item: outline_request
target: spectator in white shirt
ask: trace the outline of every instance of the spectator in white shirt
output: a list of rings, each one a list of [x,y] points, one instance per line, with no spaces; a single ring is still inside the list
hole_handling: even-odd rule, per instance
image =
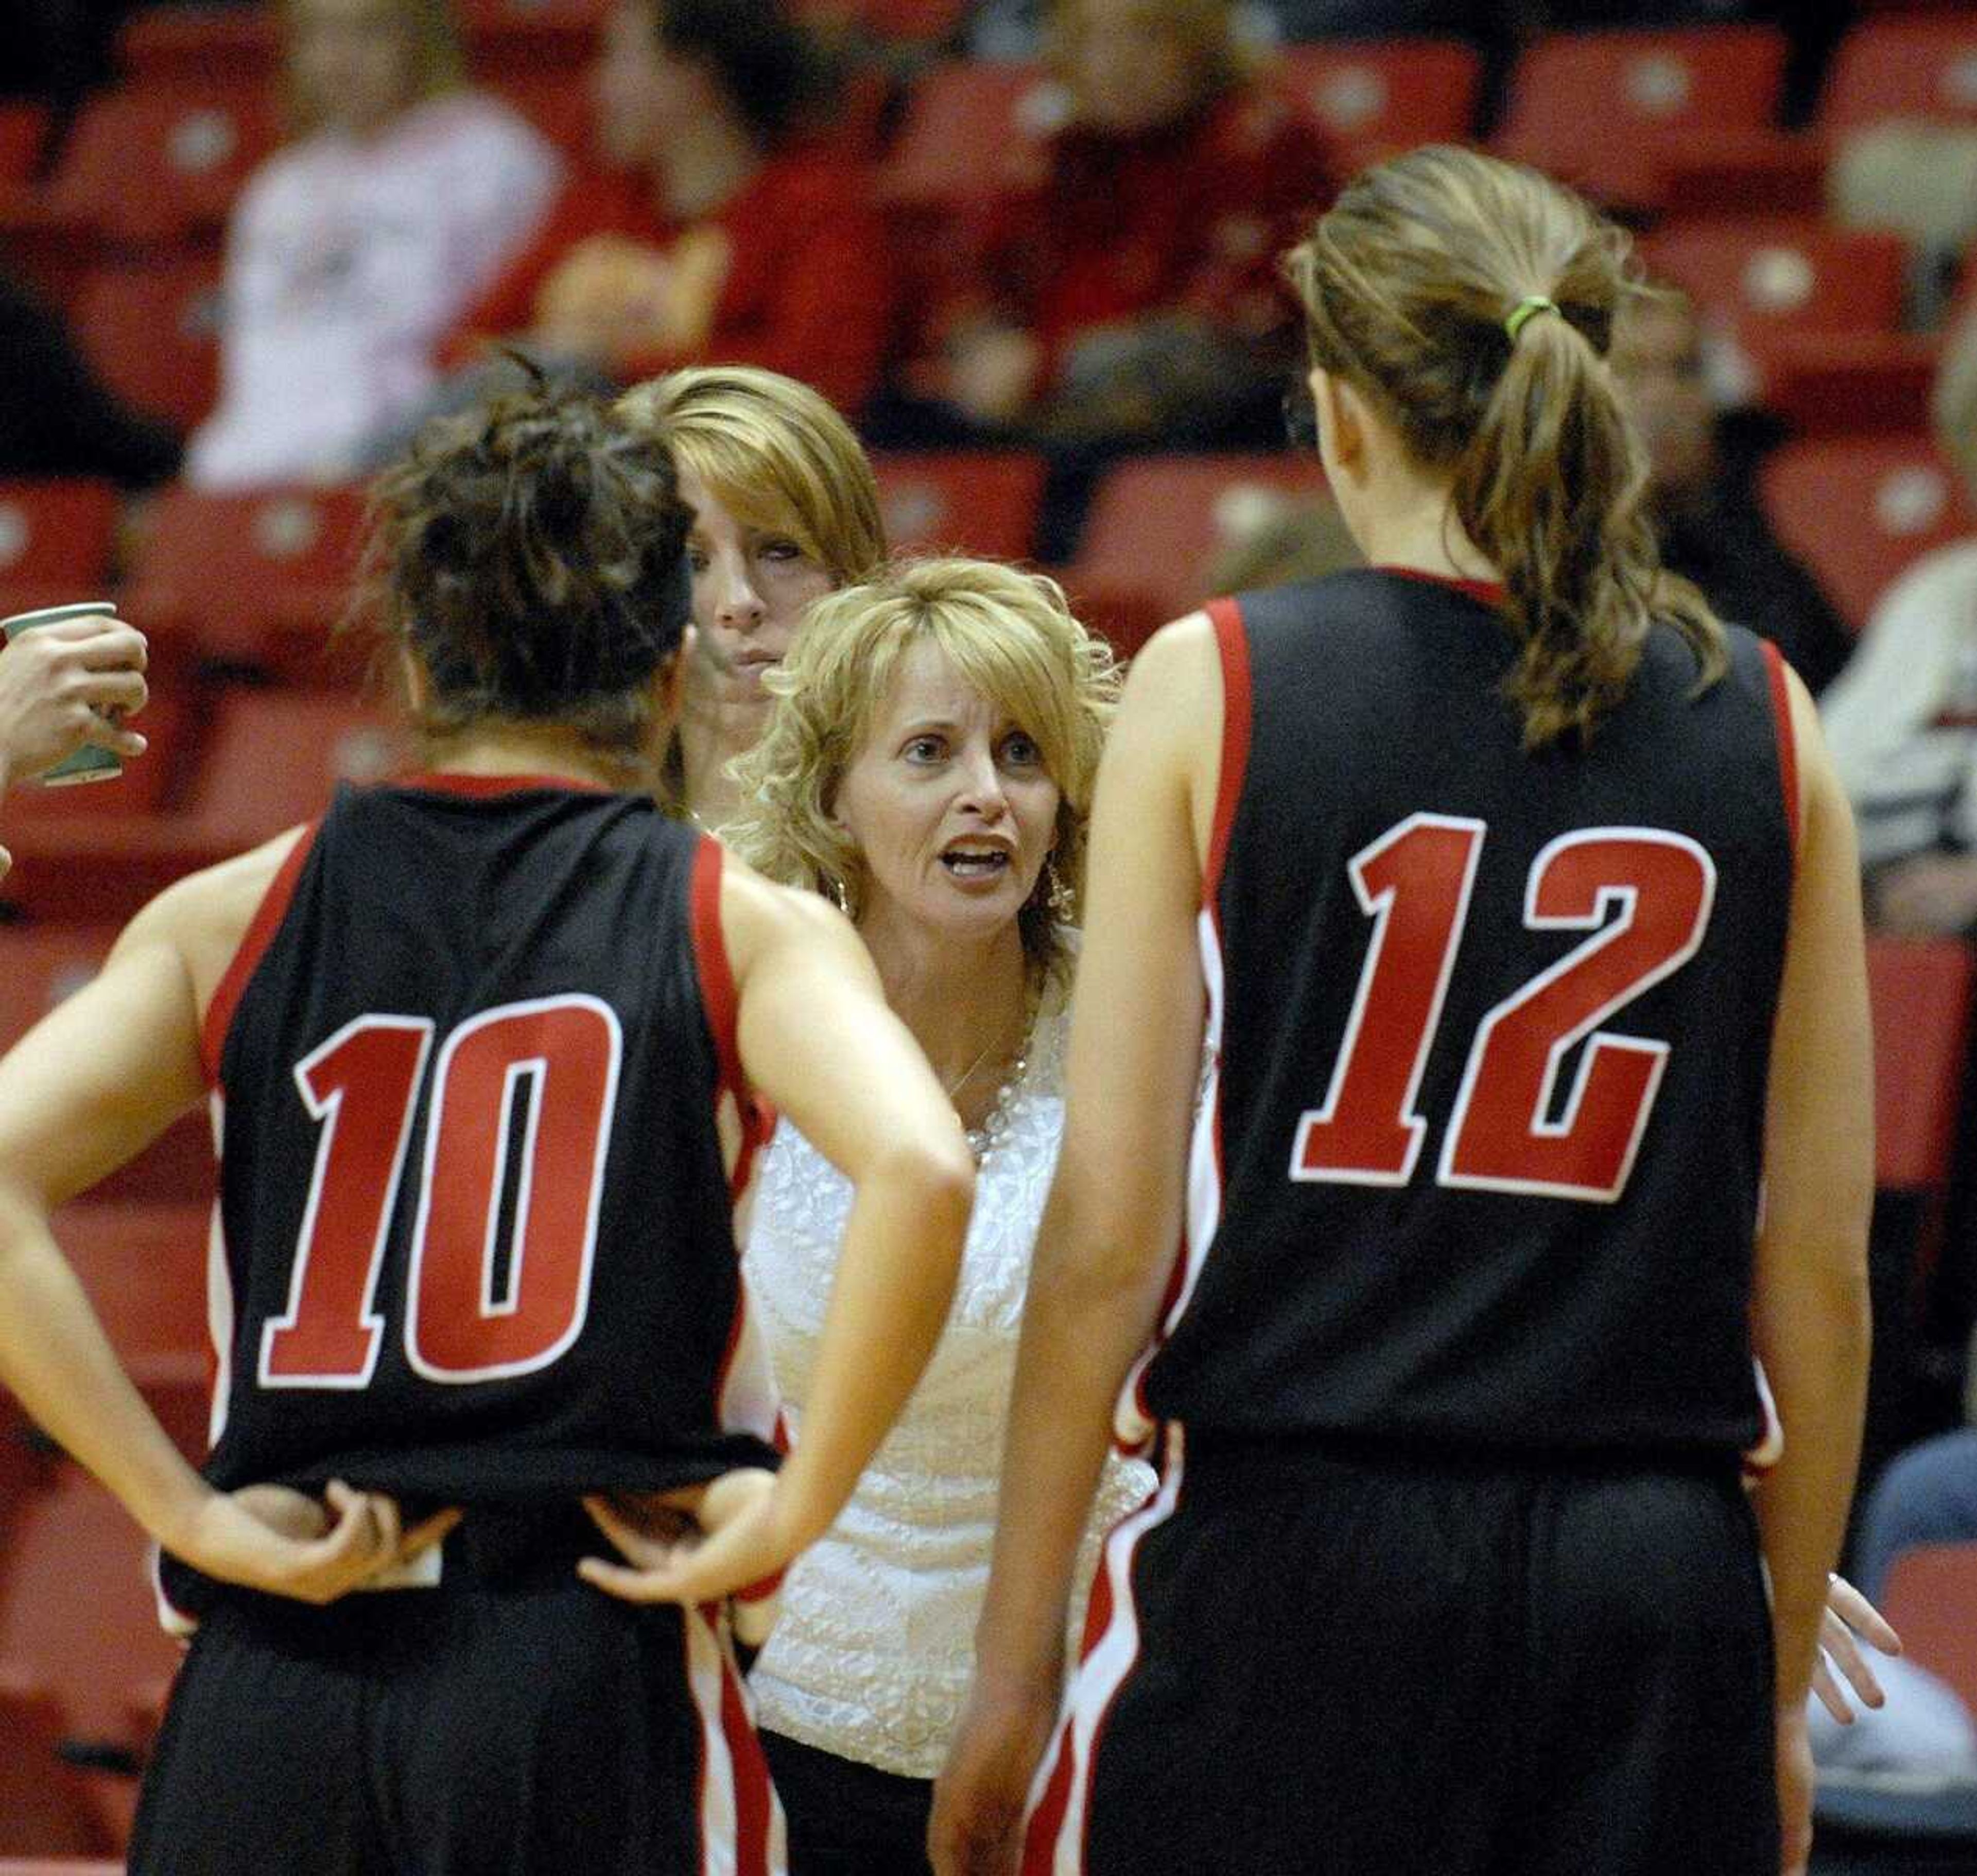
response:
[[[1880,599],[1855,655],[1820,699],[1821,716],[1834,763],[1856,812],[1873,923],[1883,931],[1915,936],[1977,930],[1977,536],[1946,547],[1914,564]],[[1946,351],[1937,380],[1936,412],[1938,435],[1977,494],[1977,315],[1972,315]]]
[[[562,181],[560,159],[526,123],[500,101],[464,88],[458,32],[444,0],[287,0],[287,90],[297,137],[255,174],[236,206],[229,233],[219,408],[192,439],[185,474],[194,485],[215,489],[347,477],[363,460],[367,440],[423,403],[437,379],[432,356],[437,342],[535,226]]]

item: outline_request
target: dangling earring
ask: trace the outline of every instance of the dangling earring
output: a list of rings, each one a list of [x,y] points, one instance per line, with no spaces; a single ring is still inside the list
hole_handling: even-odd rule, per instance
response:
[[[1046,904],[1053,924],[1070,925],[1077,909],[1075,892],[1068,880],[1058,870],[1054,854],[1046,863],[1045,874],[1048,884]]]
[[[833,874],[827,877],[828,893],[841,912],[848,918],[855,920],[855,913],[848,882],[841,876]]]

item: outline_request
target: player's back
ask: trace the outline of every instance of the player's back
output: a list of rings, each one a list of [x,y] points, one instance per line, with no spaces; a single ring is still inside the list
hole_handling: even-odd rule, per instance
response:
[[[1215,607],[1229,700],[1217,848],[1202,933],[1218,1064],[1193,1158],[1183,1287],[1143,1389],[1152,1412],[1200,1428],[1530,1449],[1740,1449],[1758,1428],[1747,1326],[1767,1061],[1789,906],[1796,798],[1781,677],[1767,647],[1733,631],[1728,675],[1698,692],[1695,656],[1672,629],[1654,629],[1627,695],[1590,742],[1527,755],[1504,684],[1517,653],[1486,590],[1368,570]]]
[[[666,1488],[767,1456],[775,1405],[745,1314],[716,1107],[735,1080],[733,991],[719,933],[720,850],[636,798],[544,779],[430,777],[406,786],[343,791],[271,893],[208,1024],[221,1114],[220,1432],[208,1472],[225,1485],[266,1478],[316,1485],[331,1475],[414,1497],[478,1502],[569,1498],[586,1489]]]

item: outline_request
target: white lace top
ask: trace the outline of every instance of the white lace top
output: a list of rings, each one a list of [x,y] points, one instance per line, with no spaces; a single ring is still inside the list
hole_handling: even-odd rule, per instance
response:
[[[950,1320],[926,1375],[836,1526],[798,1561],[787,1579],[778,1622],[750,1678],[761,1726],[810,1746],[899,1775],[929,1779],[939,1772],[972,1674],[973,1631],[986,1584],[1017,1337],[1029,1264],[1061,1138],[1064,1016],[1061,1006],[1039,1015],[1023,1073],[1006,1091],[989,1125],[962,1268]],[[766,1333],[794,1431],[799,1434],[826,1303],[850,1201],[850,1185],[787,1121],[779,1126],[761,1165],[745,1263],[753,1300]],[[1114,1458],[1107,1461],[1079,1575],[1072,1638],[1078,1633],[1100,1535],[1152,1489],[1149,1468]]]

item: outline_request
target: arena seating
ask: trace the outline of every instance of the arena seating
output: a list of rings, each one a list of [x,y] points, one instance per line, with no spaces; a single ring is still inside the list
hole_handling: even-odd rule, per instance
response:
[[[280,35],[277,19],[271,12],[257,8],[213,5],[154,6],[139,8],[130,16],[119,36],[117,51],[126,84],[134,89],[159,90],[212,81],[243,85],[271,85],[276,79],[280,65]]]
[[[363,507],[361,491],[345,488],[271,490],[246,496],[203,494],[180,485],[160,497],[144,546],[131,570],[127,603],[147,631],[180,635],[210,661],[306,682],[361,676],[361,659],[339,655],[329,633],[347,607],[355,573]]]
[[[1718,26],[1695,28],[1559,34],[1542,38],[1527,50],[1513,71],[1507,109],[1493,145],[1500,153],[1546,169],[1616,206],[1646,210],[1658,206],[1658,152],[1700,131],[1765,128],[1772,124],[1780,97],[1786,49],[1782,34],[1764,27]]]
[[[1969,1028],[1973,979],[1977,979],[1977,955],[1960,939],[1913,940],[1876,936],[1869,940],[1868,970],[1876,1045],[1876,1174],[1877,1187],[1887,1191],[1941,1194],[1947,1185]]]
[[[168,250],[103,262],[87,269],[76,291],[72,311],[77,337],[93,365],[114,391],[140,409],[189,428],[210,412],[218,393],[220,261],[217,249]]]
[[[118,507],[117,493],[110,483],[87,477],[0,482],[0,616],[47,605],[107,596]]]
[[[1865,19],[1840,42],[1829,74],[1819,112],[1818,128],[1830,138],[1883,120],[1901,117],[1969,124],[1977,121],[1977,19],[1967,7],[1955,7],[1936,14]]]
[[[1906,437],[1827,439],[1787,444],[1766,464],[1762,483],[1764,499],[1781,538],[1814,570],[1842,616],[1858,629],[1866,624],[1876,598],[1909,564],[1934,549],[1977,530],[1977,517],[1952,469],[1927,434]]]
[[[1279,50],[1272,70],[1279,88],[1338,152],[1342,171],[1347,172],[1397,150],[1423,142],[1460,140],[1474,128],[1481,81],[1481,61],[1472,48],[1457,41],[1427,39],[1400,39],[1380,42],[1342,41],[1286,46]]]
[[[1121,463],[1104,477],[1094,497],[1079,554],[1068,578],[1079,592],[1144,595],[1163,618],[1173,618],[1209,597],[1204,585],[1209,561],[1245,520],[1244,504],[1275,497],[1322,489],[1322,474],[1309,456],[1257,454],[1147,456]]]
[[[966,551],[1018,560],[1028,553],[1043,492],[1046,469],[1041,457],[1025,454],[899,453],[876,454],[873,460],[886,534],[896,550],[942,551],[965,543]]]
[[[205,78],[150,88],[127,88],[101,94],[85,107],[68,141],[50,191],[52,204],[111,243],[148,247],[178,246],[193,239],[217,240],[238,188],[274,148],[279,133],[275,100],[263,81]]]
[[[352,692],[239,689],[223,694],[213,716],[200,768],[183,804],[185,817],[203,840],[224,850],[239,850],[321,814],[339,781],[373,781],[404,768],[408,751],[377,706]]]

